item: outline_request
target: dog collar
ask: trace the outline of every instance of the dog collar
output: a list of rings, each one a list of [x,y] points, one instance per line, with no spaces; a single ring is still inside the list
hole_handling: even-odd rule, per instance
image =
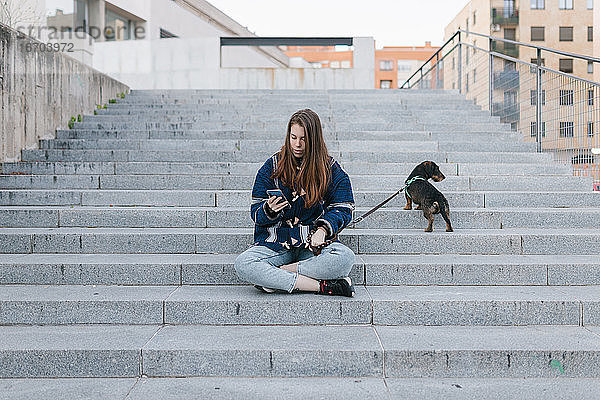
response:
[[[405,182],[405,187],[407,187],[412,183],[417,180],[421,180],[426,181],[426,179],[419,176],[416,176],[410,179]]]
[[[406,195],[412,200],[412,197],[408,191],[409,190],[406,190],[410,184],[411,184],[415,181],[420,180],[426,181],[428,180],[419,176],[416,176],[405,182],[405,185],[404,190]]]

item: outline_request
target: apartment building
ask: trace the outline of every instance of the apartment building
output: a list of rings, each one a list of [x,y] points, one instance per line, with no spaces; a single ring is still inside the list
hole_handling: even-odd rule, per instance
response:
[[[578,54],[593,55],[593,0],[529,0],[525,1],[507,0],[500,2],[493,0],[471,0],[445,28],[445,41],[459,29],[503,38]],[[576,75],[586,79],[593,78],[593,65],[584,61],[575,60],[569,57],[549,54],[541,61],[547,67]],[[535,49],[498,42],[493,42],[492,50],[529,62],[535,61],[536,57]],[[471,35],[463,35],[462,40],[487,50],[489,46],[487,39]]]
[[[431,42],[426,42],[424,46],[385,47],[375,50],[375,88],[387,89],[398,88],[428,59],[440,48],[431,46]],[[318,47],[308,46],[290,46],[284,52],[291,58],[300,57],[311,63],[314,68],[352,68],[353,50],[342,49],[329,46]],[[426,87],[431,87],[432,83],[426,78]]]
[[[538,98],[536,69],[512,60],[494,57],[492,68],[493,90],[490,97],[489,86],[490,73],[489,54],[483,51],[490,48],[489,40],[476,35],[461,34],[461,41],[466,44],[461,47],[460,61],[457,49],[450,54],[451,67],[446,69],[444,76],[445,87],[449,89],[460,89],[466,96],[494,114],[523,134],[526,140],[535,141],[539,130],[542,137],[542,149],[554,152],[556,158],[573,164],[574,170],[585,170],[595,165],[597,175],[598,156],[591,150],[600,148],[600,123],[598,116],[599,91],[595,86],[557,73],[546,73],[542,74],[541,107],[541,122],[538,128],[536,115]],[[503,38],[577,54],[592,56],[594,52],[594,0],[529,0],[525,1],[507,0],[500,2],[492,0],[472,0],[457,15],[445,29],[445,38],[449,39],[458,29]],[[543,51],[540,63],[546,67],[592,81],[600,65],[576,58]],[[530,63],[538,62],[536,49],[502,42],[492,42],[492,50],[512,58]]]

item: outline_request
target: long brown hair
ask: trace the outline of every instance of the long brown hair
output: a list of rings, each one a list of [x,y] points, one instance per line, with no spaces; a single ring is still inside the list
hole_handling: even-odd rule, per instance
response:
[[[278,153],[278,163],[272,177],[273,179],[280,178],[284,185],[300,193],[302,188],[306,193],[304,199],[306,208],[309,208],[322,199],[326,192],[330,175],[329,155],[323,137],[321,122],[317,114],[309,109],[303,109],[294,113],[289,120],[284,144]],[[300,166],[294,156],[290,143],[291,126],[298,125],[304,128],[305,136],[305,148]]]

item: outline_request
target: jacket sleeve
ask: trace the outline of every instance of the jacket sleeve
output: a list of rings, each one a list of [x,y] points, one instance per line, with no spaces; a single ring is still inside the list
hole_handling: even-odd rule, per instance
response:
[[[267,190],[276,188],[274,180],[271,177],[273,170],[273,164],[272,159],[268,159],[259,170],[255,179],[252,192],[252,203],[250,209],[252,219],[257,226],[269,226],[278,223],[281,219],[283,215],[283,209],[278,213],[273,214],[266,211],[266,204],[268,199]]]
[[[348,225],[352,220],[352,216],[355,206],[350,178],[342,169],[336,161],[332,169],[332,183],[324,198],[324,214],[318,219],[314,223],[316,227],[323,226],[327,231],[326,240],[331,239],[342,229]]]

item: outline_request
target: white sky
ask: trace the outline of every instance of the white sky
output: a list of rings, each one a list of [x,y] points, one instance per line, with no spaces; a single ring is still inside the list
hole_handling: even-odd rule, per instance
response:
[[[371,36],[375,38],[377,49],[386,46],[423,46],[426,41],[431,41],[434,46],[443,44],[443,29],[470,0],[423,0],[419,1],[401,0],[223,0],[207,0],[213,5],[259,36]]]
[[[468,2],[468,0],[423,0],[419,1],[403,0],[223,0],[207,0],[212,4],[257,35],[263,36],[371,36],[375,38],[377,47],[390,46],[423,46],[426,41],[431,41],[434,46],[443,44],[443,29]],[[56,8],[62,8],[66,14],[73,11],[73,0],[46,0],[47,10],[53,15]]]

